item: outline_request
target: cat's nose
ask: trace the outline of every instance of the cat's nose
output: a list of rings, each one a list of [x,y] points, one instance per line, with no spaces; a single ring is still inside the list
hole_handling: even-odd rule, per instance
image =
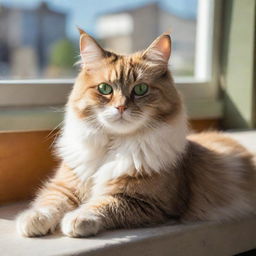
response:
[[[121,114],[127,109],[127,106],[123,105],[119,106],[116,107]]]

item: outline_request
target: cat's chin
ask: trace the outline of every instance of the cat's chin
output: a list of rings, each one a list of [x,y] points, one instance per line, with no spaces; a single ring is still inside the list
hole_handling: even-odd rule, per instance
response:
[[[129,134],[134,133],[139,130],[140,130],[143,125],[142,119],[141,121],[134,122],[125,120],[125,119],[120,118],[120,119],[113,121],[111,121],[101,120],[104,126],[108,133],[115,134]]]
[[[127,111],[122,115],[121,115],[112,108],[110,109],[109,109],[104,112],[100,112],[97,114],[97,118],[100,124],[106,129],[107,133],[124,135],[129,134],[135,133],[143,128],[148,121],[149,119],[149,115],[146,111],[143,115],[138,116],[134,116],[132,117],[129,111]]]

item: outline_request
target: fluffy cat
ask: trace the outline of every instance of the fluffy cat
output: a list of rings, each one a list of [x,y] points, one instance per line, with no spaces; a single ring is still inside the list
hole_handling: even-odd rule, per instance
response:
[[[21,235],[30,237],[44,235],[53,231],[59,224],[63,234],[72,237],[88,237],[106,229],[140,227],[162,223],[171,218],[181,221],[214,220],[219,221],[238,217],[255,212],[255,168],[253,164],[253,156],[242,146],[224,135],[216,133],[205,133],[188,136],[186,113],[180,97],[175,88],[168,64],[171,51],[171,40],[169,34],[164,34],[157,38],[146,50],[125,56],[116,54],[102,49],[95,40],[84,31],[80,31],[81,69],[67,104],[64,128],[57,144],[58,153],[62,161],[53,178],[46,182],[29,209],[18,216],[17,229]]]

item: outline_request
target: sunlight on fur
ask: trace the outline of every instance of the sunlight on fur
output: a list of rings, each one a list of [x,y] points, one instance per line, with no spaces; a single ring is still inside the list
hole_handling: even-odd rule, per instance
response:
[[[30,208],[17,217],[17,230],[21,235],[31,237],[49,234],[59,227],[64,235],[72,237],[89,237],[107,229],[142,227],[163,223],[170,219],[181,221],[223,220],[236,218],[255,213],[255,167],[252,160],[254,156],[235,141],[220,133],[207,133],[188,135],[186,112],[180,96],[175,88],[171,73],[168,69],[168,63],[171,52],[171,40],[168,34],[161,35],[145,50],[129,55],[119,55],[105,50],[88,34],[80,29],[81,70],[77,78],[67,104],[64,125],[56,146],[56,150],[61,162],[53,177],[47,181],[39,191]]]

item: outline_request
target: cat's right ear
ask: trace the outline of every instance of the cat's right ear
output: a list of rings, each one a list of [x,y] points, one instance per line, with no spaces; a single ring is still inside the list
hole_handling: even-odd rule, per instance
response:
[[[101,47],[96,41],[96,40],[84,31],[82,29],[78,28],[78,29],[80,33],[80,54],[82,62],[81,61],[83,69],[84,68],[88,68],[90,69],[97,66],[102,59],[104,58],[105,54],[104,50]]]

